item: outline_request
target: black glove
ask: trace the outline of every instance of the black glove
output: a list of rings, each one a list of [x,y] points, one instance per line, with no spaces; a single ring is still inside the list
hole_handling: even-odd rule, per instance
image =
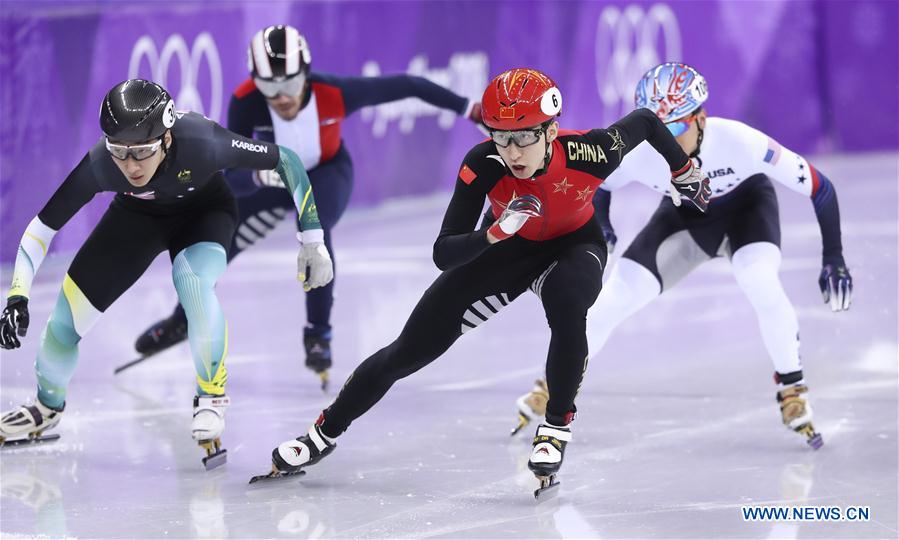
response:
[[[672,174],[672,178],[669,190],[672,201],[676,206],[680,206],[682,197],[686,198],[702,212],[706,211],[710,201],[711,195],[710,183],[706,174],[690,159],[688,164],[682,170]]]
[[[13,296],[8,298],[7,305],[0,317],[0,348],[7,349],[14,349],[20,347],[21,343],[17,336],[23,337],[26,335],[29,324],[28,303],[28,298],[23,296]]]
[[[601,226],[602,233],[607,246],[608,254],[610,255],[612,254],[617,243],[617,236],[613,228]]]
[[[844,264],[831,264],[825,263],[822,269],[819,279],[819,286],[825,303],[830,303],[831,310],[835,312],[849,309],[851,303],[853,286],[852,279],[848,269]]]

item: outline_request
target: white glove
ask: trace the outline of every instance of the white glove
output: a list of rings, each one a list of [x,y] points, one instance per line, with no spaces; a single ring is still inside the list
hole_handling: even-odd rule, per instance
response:
[[[323,240],[323,231],[319,229],[309,230],[297,234],[301,244],[297,259],[297,280],[303,283],[304,291],[308,292],[312,289],[326,285],[333,279],[333,266],[331,258]]]
[[[274,170],[255,170],[253,173],[253,179],[255,184],[262,187],[285,187],[285,185],[282,181],[279,174]]]

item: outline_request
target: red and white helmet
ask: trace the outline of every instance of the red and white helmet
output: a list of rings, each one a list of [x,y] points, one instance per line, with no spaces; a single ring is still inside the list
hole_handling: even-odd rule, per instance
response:
[[[485,124],[489,129],[508,131],[524,129],[540,125],[560,115],[562,102],[560,91],[551,78],[537,70],[522,68],[516,68],[504,72],[494,78],[489,84],[482,97],[482,116]]]
[[[278,25],[268,27],[257,32],[252,39],[248,52],[248,69],[252,77],[263,80],[283,81],[299,74],[309,72],[311,61],[311,52],[305,39],[294,27],[287,25]]]

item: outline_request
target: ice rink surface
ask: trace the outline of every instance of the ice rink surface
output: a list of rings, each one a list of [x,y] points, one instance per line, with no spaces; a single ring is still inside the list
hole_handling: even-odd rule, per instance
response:
[[[811,201],[778,186],[783,234],[782,279],[799,315],[805,373],[824,447],[816,452],[780,423],[772,372],[751,307],[734,282],[726,259],[711,261],[623,325],[591,363],[577,402],[579,411],[563,469],[558,497],[537,504],[532,496],[535,481],[526,468],[533,426],[514,439],[508,436],[516,417],[514,401],[541,373],[549,334],[538,301],[529,292],[477,331],[466,334],[442,359],[399,383],[340,439],[337,451],[302,478],[250,488],[248,478],[268,471],[272,447],[304,432],[356,364],[396,336],[410,311],[437,271],[429,256],[449,195],[444,194],[348,213],[336,231],[338,273],[332,395],[322,395],[315,377],[302,366],[303,293],[294,280],[295,248],[289,223],[235,261],[217,287],[230,327],[228,392],[232,399],[224,440],[230,462],[206,473],[189,432],[195,375],[186,343],[114,377],[112,368],[131,359],[136,333],[170,311],[175,297],[167,257],[160,257],[141,281],[112,307],[82,342],[79,368],[70,387],[60,441],[42,446],[2,450],[0,527],[3,537],[166,538],[897,538],[897,181],[899,174],[895,153],[812,159],[833,181],[840,198],[845,256],[856,286],[852,310],[834,315],[822,302],[817,284],[821,243]],[[57,295],[67,259],[50,258],[38,276],[31,301],[31,331],[22,349],[2,352],[0,405],[4,411],[34,396],[33,362],[41,331]],[[746,522],[740,511],[744,505],[870,507],[869,522]],[[657,196],[639,187],[628,187],[613,196],[612,217],[621,242],[613,262],[657,205]],[[703,328],[700,345],[677,338],[683,326]],[[377,182],[361,170],[357,182]]]

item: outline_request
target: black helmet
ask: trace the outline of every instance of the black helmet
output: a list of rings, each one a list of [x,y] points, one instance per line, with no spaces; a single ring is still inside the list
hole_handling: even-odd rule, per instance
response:
[[[311,53],[304,37],[294,27],[287,25],[268,26],[255,34],[248,50],[248,68],[252,77],[264,80],[281,81],[302,73],[308,73],[311,62]]]
[[[142,142],[161,137],[165,131],[173,126],[176,119],[173,100],[163,88],[155,83],[140,79],[130,79],[118,84],[109,91],[102,103],[99,116],[101,129],[108,138],[118,141],[133,143]]]

